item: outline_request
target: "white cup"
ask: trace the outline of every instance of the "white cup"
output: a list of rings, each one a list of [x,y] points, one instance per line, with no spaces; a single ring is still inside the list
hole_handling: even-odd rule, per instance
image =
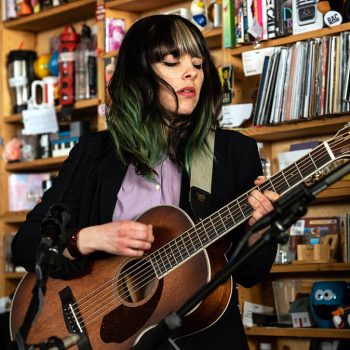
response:
[[[34,108],[38,108],[44,106],[54,106],[57,92],[58,84],[58,77],[48,76],[40,80],[36,80],[32,82],[31,89],[31,94]]]

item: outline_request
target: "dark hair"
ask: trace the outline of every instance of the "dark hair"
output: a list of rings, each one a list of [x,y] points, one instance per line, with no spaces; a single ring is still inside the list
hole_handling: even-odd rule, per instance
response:
[[[210,129],[215,128],[221,108],[222,96],[221,86],[217,70],[212,60],[206,43],[199,29],[189,21],[177,15],[153,15],[139,20],[133,24],[124,37],[118,56],[116,68],[108,87],[110,98],[107,104],[107,122],[108,128],[112,135],[118,155],[125,164],[133,163],[138,172],[144,175],[152,175],[153,167],[167,155],[179,166],[189,171],[190,163],[193,153],[203,148],[206,143],[206,137]],[[159,94],[160,84],[165,85],[174,95],[177,101],[176,93],[167,83],[159,78],[152,68],[152,64],[159,62],[169,53],[179,57],[184,54],[203,58],[203,65],[204,79],[198,103],[191,116],[172,115],[162,107],[158,98]]]

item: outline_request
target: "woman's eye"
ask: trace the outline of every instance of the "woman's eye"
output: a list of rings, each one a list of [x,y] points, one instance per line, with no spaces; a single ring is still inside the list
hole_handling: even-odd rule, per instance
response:
[[[178,62],[170,62],[164,61],[163,64],[169,67],[175,67],[176,66]]]
[[[193,64],[193,66],[197,69],[202,69],[203,68],[203,64],[201,63],[199,64]]]

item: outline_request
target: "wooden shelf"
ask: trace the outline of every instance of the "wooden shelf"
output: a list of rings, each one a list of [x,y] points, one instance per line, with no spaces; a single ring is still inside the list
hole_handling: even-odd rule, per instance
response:
[[[342,116],[334,116],[326,118],[295,122],[269,126],[253,126],[245,128],[235,128],[232,130],[236,130],[246,135],[254,138],[259,141],[280,141],[294,138],[317,135],[334,133],[342,128],[346,123],[350,122],[350,115],[344,115]]]
[[[318,338],[341,339],[350,339],[350,329],[332,329],[310,328],[285,328],[263,327],[246,327],[245,329],[247,336],[256,336],[279,337],[284,337],[307,338]]]
[[[340,180],[329,187],[317,195],[317,201],[323,202],[326,201],[331,201],[333,200],[342,198],[347,199],[350,197],[350,180]]]
[[[212,29],[203,33],[203,35],[206,40],[208,44],[209,49],[221,48],[222,46],[222,28],[216,28]]]
[[[290,273],[319,272],[343,272],[341,271],[350,272],[350,263],[309,263],[307,264],[274,264],[270,272],[275,274],[284,273]]]
[[[74,106],[74,110],[77,111],[87,110],[97,108],[99,101],[96,97],[95,99],[83,100],[75,102]],[[23,114],[20,113],[11,115],[7,116],[4,116],[4,122],[9,124],[14,123],[22,123],[22,115]],[[58,105],[55,109],[56,113],[59,113],[62,107]]]
[[[165,7],[174,4],[183,2],[183,0],[140,0],[112,0],[110,1],[106,1],[106,8],[110,9],[126,11],[135,12],[143,12],[150,11],[155,9]]]
[[[312,38],[320,37],[334,34],[342,32],[350,29],[350,22],[333,27],[330,27],[304,33],[282,37],[261,42],[259,47],[255,48],[253,44],[248,44],[240,46],[235,48],[229,49],[231,55],[234,56],[241,54],[243,52],[270,47],[274,47],[279,46],[292,44],[298,41],[305,40]]]
[[[28,212],[29,211],[17,211],[7,212],[3,215],[3,219],[5,223],[10,224],[18,224],[24,221]]]
[[[55,7],[53,7],[39,13],[21,17],[3,22],[5,28],[15,30],[21,30],[35,33],[70,24],[91,18],[95,16],[96,0],[77,0]]]
[[[14,172],[39,171],[46,171],[58,169],[66,158],[65,156],[61,157],[57,157],[44,159],[39,159],[31,161],[25,162],[8,163],[5,168],[7,170],[5,171]]]
[[[206,40],[208,44],[209,48],[213,49],[214,48],[221,47],[222,39],[222,28],[216,28],[214,29],[203,33],[203,35]],[[108,52],[107,53],[103,53],[99,56],[103,59],[114,57],[118,56],[119,49],[114,51]]]

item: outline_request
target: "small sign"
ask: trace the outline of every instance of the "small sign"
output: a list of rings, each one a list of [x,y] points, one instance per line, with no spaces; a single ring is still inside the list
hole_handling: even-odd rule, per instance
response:
[[[36,135],[40,134],[53,133],[58,131],[57,115],[54,107],[44,107],[37,109],[29,109],[22,112],[23,117],[24,129],[22,130],[22,134],[27,135]]]
[[[267,48],[255,50],[248,51],[242,53],[242,58],[244,75],[247,76],[257,75],[262,73],[262,72],[264,61],[265,56],[271,56],[275,49],[275,48],[271,47],[273,48]]]
[[[339,12],[335,11],[332,10],[332,11],[327,12],[324,17],[324,21],[327,26],[332,27],[339,25],[342,23],[342,16]]]

